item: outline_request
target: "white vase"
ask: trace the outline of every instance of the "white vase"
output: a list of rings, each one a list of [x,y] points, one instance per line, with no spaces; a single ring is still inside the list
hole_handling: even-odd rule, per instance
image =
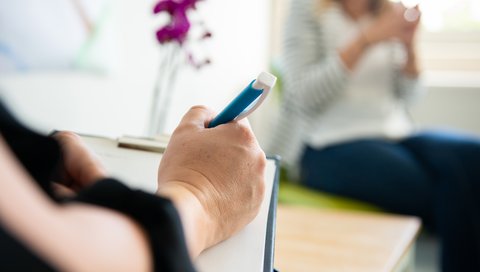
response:
[[[148,129],[147,134],[151,137],[166,134],[166,126],[171,105],[173,94],[178,73],[183,61],[182,49],[180,45],[176,43],[171,43],[164,46],[165,50],[160,62],[160,65],[153,92],[150,112]]]

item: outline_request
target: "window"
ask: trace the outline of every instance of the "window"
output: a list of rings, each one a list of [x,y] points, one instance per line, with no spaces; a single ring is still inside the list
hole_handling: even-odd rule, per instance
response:
[[[471,73],[472,72],[480,72],[480,1],[476,0],[402,0],[403,3],[408,6],[419,4],[422,12],[422,28],[419,37],[419,47],[422,64],[426,71],[451,71]]]
[[[449,0],[420,0],[420,4],[423,14],[422,23],[426,31],[431,32],[480,32],[480,2],[477,0],[457,0],[453,1]]]
[[[446,74],[461,74],[462,79],[458,81],[464,82],[464,76],[476,78],[475,82],[480,86],[480,0],[389,0],[395,2],[401,2],[408,7],[412,7],[418,4],[422,12],[422,19],[421,28],[418,39],[419,55],[423,69],[428,73],[438,75],[438,78],[442,78]],[[274,19],[273,25],[272,44],[272,53],[273,57],[279,56],[282,30],[284,23],[285,16],[288,12],[288,2],[296,0],[271,0],[273,4],[273,10],[272,15]]]

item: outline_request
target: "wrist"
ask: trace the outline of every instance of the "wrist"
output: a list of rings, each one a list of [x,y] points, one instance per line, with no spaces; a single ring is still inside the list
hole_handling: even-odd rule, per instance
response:
[[[374,44],[380,41],[381,40],[378,36],[376,28],[375,29],[374,25],[371,25],[360,30],[361,36],[367,44],[369,46]]]
[[[82,184],[90,184],[96,181],[107,178],[107,174],[105,169],[97,167],[94,167],[95,169],[87,172],[82,178],[83,182]]]
[[[359,33],[359,37],[360,43],[362,48],[366,48],[371,47],[369,46],[373,44],[373,39],[371,38],[371,34],[365,29],[360,29]]]
[[[414,48],[415,47],[411,46],[410,47],[406,47],[406,56],[407,60],[405,66],[403,70],[404,74],[409,77],[414,78],[418,77],[419,73],[420,73],[419,70],[416,57],[416,53]]]
[[[414,44],[415,43],[404,43],[405,51],[406,49],[406,54],[408,58],[415,58],[416,56],[416,50]]]
[[[69,185],[76,189],[80,189],[90,185],[100,180],[107,178],[107,173],[105,169],[94,164],[94,165],[80,169],[77,172],[73,171],[70,172],[71,177],[73,180],[72,184]]]
[[[193,258],[197,257],[203,250],[214,244],[214,233],[216,233],[216,226],[200,201],[194,193],[183,185],[180,185],[173,181],[168,184],[158,188],[157,193],[160,196],[168,198],[172,201],[181,219],[184,232],[185,238],[190,255]]]

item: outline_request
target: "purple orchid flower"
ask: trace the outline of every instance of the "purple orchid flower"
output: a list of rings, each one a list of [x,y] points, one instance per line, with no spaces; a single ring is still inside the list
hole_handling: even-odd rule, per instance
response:
[[[172,41],[175,41],[182,45],[186,38],[191,25],[189,20],[187,16],[187,11],[190,9],[195,9],[197,2],[202,0],[160,0],[155,6],[153,11],[155,15],[162,12],[167,12],[170,16],[170,22],[166,25],[158,30],[156,34],[157,36],[157,40],[162,44]]]

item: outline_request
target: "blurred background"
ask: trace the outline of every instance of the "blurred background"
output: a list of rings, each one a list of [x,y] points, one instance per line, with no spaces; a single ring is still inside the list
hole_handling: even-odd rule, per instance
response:
[[[167,16],[163,14],[157,16],[152,13],[156,1],[150,0],[48,0],[40,2],[35,0],[0,0],[0,86],[1,94],[24,120],[39,130],[66,129],[85,133],[111,136],[115,137],[123,134],[144,135],[147,129],[150,107],[161,63],[169,52],[168,47],[157,42],[155,32],[165,24]],[[194,104],[204,104],[218,110],[261,71],[268,69],[271,19],[270,2],[253,0],[235,1],[208,0],[199,2],[196,10],[190,10],[192,29],[203,23],[213,35],[210,40],[199,44],[195,52],[209,56],[212,63],[199,70],[185,62],[179,70],[178,79],[168,92],[172,93],[165,132],[171,132],[184,113]]]
[[[0,87],[2,95],[25,120],[40,130],[67,129],[88,133],[115,136],[124,134],[143,135],[147,129],[150,105],[161,60],[169,51],[155,40],[155,33],[164,18],[152,14],[155,1],[145,0],[96,1],[92,0],[47,0],[40,3],[34,0],[0,1]],[[208,56],[212,63],[199,69],[187,64],[182,66],[171,91],[171,106],[168,110],[165,132],[171,132],[184,112],[193,104],[205,104],[218,111],[260,71],[274,67],[281,50],[281,35],[289,0],[233,1],[208,0],[199,2],[197,11],[191,11],[193,24],[200,22],[214,35],[195,51]],[[429,91],[426,98],[416,105],[412,113],[417,124],[423,127],[446,127],[480,135],[480,109],[477,105],[480,98],[480,3],[473,0],[421,0],[420,4],[423,14],[419,45],[424,81]],[[267,141],[269,128],[276,104],[272,95],[269,105],[252,116],[251,120],[262,143]],[[404,0],[408,6],[420,1]]]
[[[22,120],[39,131],[46,133],[54,129],[114,137],[125,135],[145,135],[148,130],[151,104],[162,63],[171,52],[156,40],[155,33],[166,20],[165,16],[155,16],[152,11],[156,0],[17,0],[0,0],[0,95]],[[290,0],[249,0],[235,1],[205,0],[199,2],[196,10],[190,11],[192,26],[200,26],[212,33],[212,37],[188,49],[198,56],[207,57],[212,63],[199,69],[184,61],[178,69],[175,81],[164,91],[170,94],[163,133],[171,133],[189,107],[196,104],[204,104],[218,111],[261,71],[275,69],[281,50],[282,29]],[[426,0],[404,1],[405,5],[419,4],[423,14],[418,44],[423,77],[428,93],[411,111],[415,123],[422,128],[445,128],[480,135],[480,0]],[[266,145],[280,97],[275,93],[268,98],[267,104],[249,118],[261,144]],[[420,245],[421,260],[427,260],[418,271],[434,271],[436,241],[427,237],[426,242]]]
[[[472,0],[460,0],[456,1],[440,0],[397,0],[391,2],[401,2],[408,7],[419,5],[422,13],[422,17],[417,42],[422,79],[427,91],[426,96],[413,106],[410,113],[415,124],[422,129],[439,129],[454,130],[475,135],[480,135],[480,107],[476,106],[480,103],[480,1]],[[280,59],[282,51],[283,28],[288,14],[291,0],[274,0],[272,7],[272,23],[270,65],[273,70],[281,66]],[[415,261],[415,271],[424,272],[440,271],[439,260],[439,254],[440,242],[431,234],[422,231],[416,244]],[[261,143],[265,145],[269,138],[268,133],[272,126],[268,121],[277,118],[278,102],[279,97],[271,96],[268,106],[260,109],[261,113],[254,117],[262,120],[254,123],[256,131]]]

